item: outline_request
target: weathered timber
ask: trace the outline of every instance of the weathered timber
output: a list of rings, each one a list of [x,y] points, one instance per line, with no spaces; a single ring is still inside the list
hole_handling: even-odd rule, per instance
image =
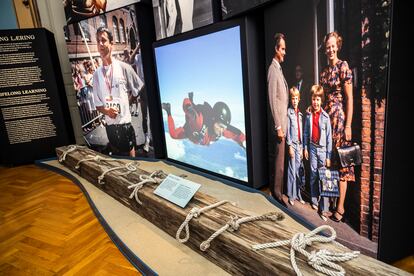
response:
[[[220,228],[233,216],[244,217],[256,214],[229,204],[225,204],[208,211],[197,218],[193,218],[190,222],[190,239],[185,244],[217,265],[232,274],[243,275],[290,275],[294,273],[290,263],[289,248],[285,247],[255,251],[250,248],[253,244],[290,239],[296,232],[291,230],[298,227],[292,227],[283,220],[279,222],[259,221],[242,224],[238,231],[232,232],[227,231],[213,240],[209,249],[204,252],[199,249],[200,244],[211,236],[214,232]],[[185,209],[181,208],[157,196],[153,192],[157,184],[147,184],[138,192],[142,205],[138,204],[134,198],[130,199],[131,190],[127,188],[131,182],[135,183],[139,182],[139,175],[148,175],[152,173],[140,169],[125,176],[120,176],[121,171],[109,172],[105,177],[105,185],[98,184],[98,176],[102,174],[103,170],[131,162],[131,160],[103,161],[99,162],[93,161],[87,161],[82,163],[79,169],[75,169],[75,165],[81,160],[100,154],[88,149],[83,148],[69,153],[63,163],[67,167],[110,195],[114,198],[170,235],[174,238],[177,230],[193,207],[203,207],[216,203],[217,199],[201,192],[197,192]],[[341,264],[349,275],[403,275],[403,271],[366,256],[362,255],[356,259]],[[308,265],[304,257],[297,253],[297,264],[305,275],[320,275]],[[344,250],[333,245],[315,244],[312,250],[324,248],[339,251]],[[57,156],[60,157],[67,147],[56,148]],[[177,246],[181,246],[177,240]]]

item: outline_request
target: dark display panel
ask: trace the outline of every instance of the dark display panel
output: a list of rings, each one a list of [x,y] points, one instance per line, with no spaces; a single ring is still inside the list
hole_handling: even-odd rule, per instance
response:
[[[1,163],[12,165],[28,163],[41,158],[51,157],[55,155],[55,147],[74,142],[73,135],[57,53],[53,35],[45,29],[24,29],[20,30],[0,30],[0,125]]]
[[[221,0],[221,5],[222,17],[223,19],[227,19],[236,16],[240,14],[259,7],[275,0]]]

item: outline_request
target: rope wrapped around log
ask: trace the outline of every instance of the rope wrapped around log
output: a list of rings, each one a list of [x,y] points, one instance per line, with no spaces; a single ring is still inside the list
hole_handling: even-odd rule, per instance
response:
[[[118,170],[126,170],[126,172],[121,174],[119,174],[119,176],[123,176],[131,173],[137,170],[137,167],[133,165],[137,162],[131,162],[124,165],[116,167],[113,167],[106,170],[103,170],[103,173],[99,176],[98,177],[98,184],[102,184],[101,185],[105,184],[104,179],[106,174],[113,171]]]
[[[131,199],[134,197],[137,202],[141,205],[142,205],[142,201],[140,200],[138,196],[138,191],[145,185],[143,184],[150,183],[159,184],[161,181],[161,179],[155,177],[162,175],[160,174],[164,174],[164,172],[160,170],[159,170],[152,172],[149,176],[147,175],[139,175],[139,178],[141,181],[137,183],[133,183],[128,180],[126,180],[126,181],[131,184],[126,188],[130,189],[134,189],[133,190],[129,197]]]
[[[117,159],[111,158],[105,158],[98,155],[94,155],[96,156],[91,156],[91,157],[80,160],[79,160],[75,166],[75,169],[79,169],[81,164],[85,162],[92,161],[100,162],[101,161],[117,161]]]
[[[186,218],[177,231],[176,236],[176,241],[177,239],[180,243],[184,243],[188,241],[190,236],[189,229],[189,223],[192,219],[193,217],[196,218],[200,216],[203,213],[209,210],[217,207],[221,205],[227,203],[231,203],[234,207],[237,204],[228,200],[223,200],[207,206],[206,206],[202,208],[196,207],[192,208],[186,217]],[[187,235],[183,238],[180,238],[182,230],[185,229],[185,235]]]
[[[59,158],[58,161],[61,163],[66,160],[66,157],[69,153],[74,151],[80,148],[86,148],[88,147],[78,145],[74,144],[76,145],[69,145],[67,149],[68,150],[63,151],[63,152]]]
[[[343,247],[342,245],[334,241],[336,237],[336,231],[331,226],[323,225],[306,234],[304,233],[296,233],[290,240],[286,240],[269,243],[253,245],[251,249],[258,250],[283,246],[290,245],[290,256],[291,264],[297,276],[302,276],[302,273],[296,263],[296,258],[295,253],[296,251],[304,255],[307,259],[308,264],[316,270],[330,276],[345,276],[345,270],[339,265],[334,262],[344,262],[357,257],[360,253],[359,251],[343,252],[334,252],[324,249],[309,252],[305,250],[306,246],[310,246],[314,242],[328,243],[332,242]],[[332,234],[327,237],[316,234],[326,230]]]
[[[241,223],[242,224],[247,222],[258,221],[268,221],[268,220],[276,222],[276,221],[280,221],[284,219],[284,215],[282,213],[276,212],[272,212],[270,213],[258,216],[251,216],[240,218],[236,216],[231,216],[229,221],[221,228],[214,233],[205,241],[200,244],[200,250],[205,251],[209,248],[211,243],[215,238],[223,233],[227,230],[232,231],[230,232],[237,231],[239,228]]]

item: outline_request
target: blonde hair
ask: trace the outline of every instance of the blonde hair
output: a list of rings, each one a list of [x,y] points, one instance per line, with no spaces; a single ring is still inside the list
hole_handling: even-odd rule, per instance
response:
[[[323,103],[324,99],[324,91],[322,86],[317,84],[316,84],[312,86],[310,91],[311,93],[311,98],[318,97],[320,97]]]
[[[325,49],[326,47],[327,42],[330,37],[334,37],[336,38],[336,42],[338,49],[338,53],[341,49],[343,40],[341,36],[335,31],[334,32],[328,33],[324,38],[324,45]]]
[[[298,89],[296,88],[298,87],[292,86],[294,87],[290,88],[289,92],[290,98],[297,96],[298,96],[299,101],[300,99],[300,93]]]

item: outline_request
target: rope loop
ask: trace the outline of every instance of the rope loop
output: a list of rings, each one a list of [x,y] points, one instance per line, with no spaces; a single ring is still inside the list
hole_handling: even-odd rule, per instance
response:
[[[223,204],[227,203],[231,203],[233,205],[237,205],[233,202],[231,202],[227,200],[223,200],[204,207],[203,208],[195,207],[192,208],[187,215],[185,220],[184,221],[180,226],[177,231],[176,235],[176,239],[181,243],[184,243],[188,241],[190,236],[189,227],[189,223],[192,219],[193,218],[197,218],[203,213],[209,210],[217,207]],[[181,239],[181,234],[184,229],[185,233],[185,237]]]
[[[160,176],[164,173],[160,170],[158,170],[153,172],[149,175],[139,175],[140,182],[136,183],[132,183],[128,181],[132,185],[128,186],[128,189],[133,189],[129,197],[131,199],[134,197],[138,204],[142,205],[142,201],[139,199],[138,192],[146,183],[153,183],[157,184],[161,181],[155,177]],[[128,170],[133,170],[134,172],[137,168],[129,163],[128,165],[127,163]]]
[[[230,216],[230,220],[227,223],[228,227],[229,226],[228,230],[232,232],[235,231],[237,231],[239,228],[240,227],[239,218],[238,216]]]
[[[191,214],[192,217],[197,218],[201,215],[200,210],[200,208],[196,207],[194,207],[190,210],[189,215]]]
[[[99,155],[95,155],[95,156],[88,158],[83,159],[78,161],[76,165],[75,164],[75,169],[79,169],[81,164],[82,163],[88,161],[99,161],[100,157]],[[92,155],[87,155],[90,156]]]
[[[106,174],[107,174],[110,172],[117,170],[126,170],[126,172],[119,175],[119,176],[123,176],[131,173],[137,170],[137,168],[132,164],[136,163],[134,161],[120,166],[114,167],[104,170],[100,176],[98,176],[98,183],[102,185],[105,184],[104,179]],[[117,159],[111,159],[107,160],[104,158],[98,158],[98,161],[104,160],[107,161],[112,161]]]
[[[73,145],[69,145],[67,149],[66,150],[61,153],[63,154],[59,157],[58,161],[61,163],[66,160],[67,153],[68,154],[76,150],[79,148],[85,148],[85,146]]]
[[[209,248],[211,243],[215,238],[223,233],[227,230],[233,232],[238,230],[241,224],[248,222],[263,220],[279,221],[284,219],[284,217],[282,213],[277,213],[271,212],[273,213],[270,213],[258,216],[246,216],[248,217],[239,218],[236,216],[231,216],[229,221],[222,227],[214,233],[205,241],[200,244],[200,250],[205,251]]]
[[[280,241],[269,243],[253,245],[252,248],[255,250],[260,250],[268,248],[272,248],[282,246],[289,245],[291,246],[290,255],[291,264],[294,270],[297,275],[303,275],[297,265],[296,260],[295,252],[298,251],[307,258],[307,263],[316,270],[330,276],[345,276],[345,270],[335,262],[344,262],[357,257],[360,253],[359,251],[343,252],[333,252],[326,249],[322,249],[317,251],[311,251],[310,253],[305,250],[306,246],[310,246],[314,242],[328,243],[332,242],[340,244],[334,241],[336,237],[336,231],[331,227],[327,225],[323,225],[306,234],[302,233],[297,233],[289,240]],[[325,237],[317,234],[326,230],[332,235]]]

